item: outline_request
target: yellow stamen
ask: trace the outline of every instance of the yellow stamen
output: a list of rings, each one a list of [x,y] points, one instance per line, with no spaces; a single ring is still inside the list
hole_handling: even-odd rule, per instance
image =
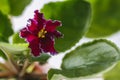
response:
[[[48,32],[44,29],[46,28],[41,29],[38,33],[38,37],[41,38],[45,38],[45,34]]]
[[[44,34],[43,36],[42,34],[41,38],[45,38]]]

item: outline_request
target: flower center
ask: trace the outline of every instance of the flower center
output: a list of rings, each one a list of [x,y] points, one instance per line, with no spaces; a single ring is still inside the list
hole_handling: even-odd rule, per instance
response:
[[[45,34],[48,32],[44,29],[46,28],[41,29],[38,33],[38,37],[41,38],[45,38]]]

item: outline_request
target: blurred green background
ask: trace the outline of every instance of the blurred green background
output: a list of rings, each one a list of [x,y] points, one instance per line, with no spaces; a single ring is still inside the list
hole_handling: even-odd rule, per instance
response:
[[[69,49],[79,41],[82,37],[91,38],[89,39],[102,38],[108,38],[112,35],[113,35],[110,39],[114,41],[113,42],[117,43],[118,46],[120,46],[120,0],[66,0],[62,2],[55,2],[60,0],[38,0],[40,1],[34,0],[0,0],[0,41],[5,42],[9,42],[9,37],[13,35],[13,43],[24,43],[24,40],[21,40],[17,32],[23,27],[25,27],[27,20],[33,16],[33,14],[30,14],[36,9],[38,9],[45,14],[45,16],[48,20],[49,18],[53,19],[57,19],[62,21],[64,26],[58,29],[63,33],[65,38],[63,40],[61,39],[60,41],[56,40],[56,47],[58,51],[62,52],[67,50],[68,49]],[[120,74],[120,63],[118,63],[116,67],[111,71],[105,74],[105,80],[119,80],[119,75],[117,74]],[[60,48],[61,44],[64,47]],[[114,36],[113,34],[117,34],[117,36]],[[1,52],[0,52],[1,54],[3,53]],[[51,1],[52,1],[54,2],[50,2]]]

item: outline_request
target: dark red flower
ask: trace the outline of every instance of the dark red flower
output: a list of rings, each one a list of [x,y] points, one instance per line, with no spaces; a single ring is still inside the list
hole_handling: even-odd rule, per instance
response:
[[[53,55],[57,53],[55,49],[54,48],[54,43],[55,39],[54,39],[55,37],[58,38],[62,36],[62,34],[58,31],[56,29],[57,26],[61,26],[61,22],[56,20],[52,21],[53,20],[45,20],[42,13],[39,13],[38,9],[37,11],[36,9],[35,14],[33,19],[29,19],[29,22],[31,23],[27,24],[27,26],[20,31],[20,35],[21,37],[26,39],[26,40],[29,44],[29,48],[31,48],[31,51],[34,56],[38,56],[41,54],[39,53],[45,52],[45,53],[49,52]]]

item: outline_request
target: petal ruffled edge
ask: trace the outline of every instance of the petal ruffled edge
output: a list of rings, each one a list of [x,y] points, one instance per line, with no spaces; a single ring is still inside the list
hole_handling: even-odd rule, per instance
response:
[[[54,31],[53,34],[56,38],[60,38],[59,37],[63,38],[64,35],[60,32],[58,31]]]
[[[57,20],[51,21],[53,20],[49,20],[46,22],[46,26],[45,27],[48,32],[52,32],[56,30],[56,27],[61,26],[62,26],[61,22]]]
[[[46,19],[45,21],[43,13],[41,13],[37,10],[33,12],[35,13],[34,17],[34,21],[35,19],[38,23],[38,28],[41,29],[43,28],[46,22]]]
[[[38,22],[37,21],[33,19],[30,19],[28,20],[29,24],[27,24],[27,27],[28,29],[31,33],[36,35],[39,31],[38,24]]]
[[[20,37],[25,38],[29,35],[30,35],[30,33],[27,28],[24,28],[20,30]]]
[[[54,55],[58,53],[57,52],[54,47],[54,39],[50,38],[43,38],[45,39],[41,39],[41,47],[42,49],[45,53],[50,52],[50,54]]]

